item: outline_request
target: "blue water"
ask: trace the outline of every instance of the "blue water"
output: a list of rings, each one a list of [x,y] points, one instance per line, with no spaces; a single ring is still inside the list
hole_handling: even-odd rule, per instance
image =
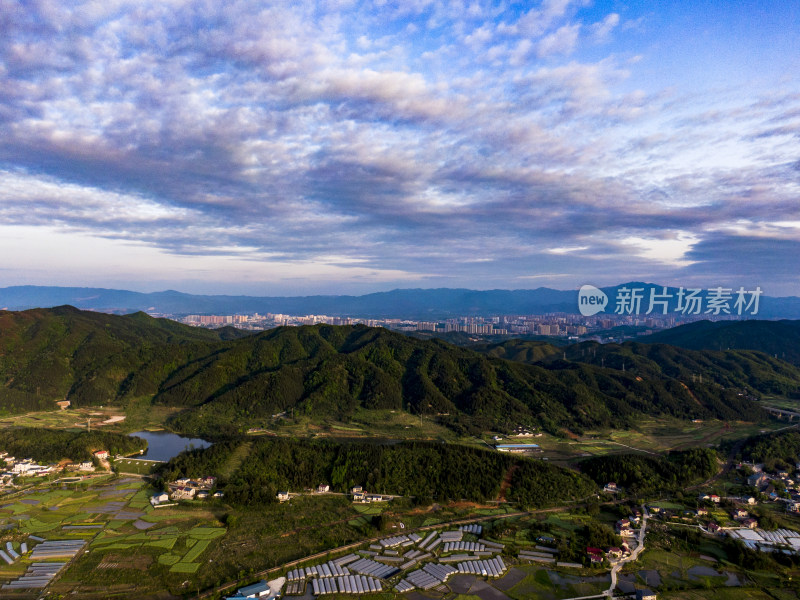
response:
[[[148,432],[150,431],[140,431],[129,434],[132,436],[143,438],[148,442],[148,448],[144,454],[138,456],[138,458],[146,458],[152,460],[168,461],[173,457],[185,450],[192,448],[196,449],[209,447],[212,444],[202,439],[185,437],[166,431]]]

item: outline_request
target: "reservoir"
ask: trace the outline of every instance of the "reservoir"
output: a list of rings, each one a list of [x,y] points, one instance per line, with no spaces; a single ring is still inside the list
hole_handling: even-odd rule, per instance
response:
[[[143,454],[136,457],[161,461],[168,461],[173,457],[187,449],[196,449],[209,447],[211,443],[199,438],[191,438],[182,436],[166,431],[140,431],[129,434],[129,435],[142,438],[146,440],[148,444],[148,449]]]

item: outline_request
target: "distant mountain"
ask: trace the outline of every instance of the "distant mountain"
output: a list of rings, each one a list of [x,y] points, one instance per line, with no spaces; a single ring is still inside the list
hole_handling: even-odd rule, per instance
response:
[[[642,337],[638,341],[645,343],[662,343],[697,350],[721,350],[736,349],[757,350],[800,366],[800,321],[783,320],[777,321],[749,320],[747,321],[721,321],[717,322],[701,321],[673,328]]]
[[[0,306],[12,310],[68,304],[86,310],[98,310],[123,314],[135,311],[146,311],[173,314],[188,314],[281,313],[297,315],[318,314],[380,318],[411,318],[422,319],[474,314],[534,314],[575,311],[577,292],[541,288],[537,290],[502,290],[478,291],[463,289],[408,289],[354,296],[267,297],[190,295],[174,291],[143,293],[95,288],[73,288],[20,286],[0,289]]]
[[[180,315],[185,314],[283,313],[296,315],[317,314],[379,318],[441,319],[463,315],[542,314],[558,312],[578,313],[578,290],[558,290],[547,288],[528,290],[412,289],[403,289],[357,296],[256,297],[249,296],[194,295],[173,291],[145,293],[97,288],[82,288],[19,286],[0,289],[0,308],[20,310],[69,304],[78,308],[123,314],[136,311],[146,311]],[[757,318],[800,318],[800,297],[782,298],[762,297]],[[639,312],[643,315],[649,307],[650,290],[660,293],[663,287],[651,283],[632,282],[602,289],[610,299],[605,313],[611,313],[615,310],[614,300],[621,287],[642,289],[643,300]],[[668,293],[675,295],[677,288],[668,288]]]
[[[55,400],[69,399],[74,407],[149,402],[184,409],[170,422],[178,431],[213,436],[273,424],[272,415],[288,411],[313,421],[332,419],[346,421],[362,410],[394,410],[427,415],[457,432],[508,430],[518,425],[539,426],[551,432],[606,427],[631,427],[644,414],[688,418],[759,419],[764,413],[742,390],[755,394],[799,388],[800,369],[757,353],[693,353],[668,347],[656,354],[624,345],[612,351],[605,365],[578,359],[606,349],[598,344],[561,349],[537,342],[506,349],[502,359],[434,340],[419,340],[383,329],[360,326],[283,327],[236,339],[225,339],[236,332],[205,331],[141,314],[118,316],[78,311],[71,307],[0,313],[0,413],[52,408]],[[611,361],[612,353],[640,356],[625,372]],[[702,372],[720,371],[719,377],[695,381],[690,375]]]

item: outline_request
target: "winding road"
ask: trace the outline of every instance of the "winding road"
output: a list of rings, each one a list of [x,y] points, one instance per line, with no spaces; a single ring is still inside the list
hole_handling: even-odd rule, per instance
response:
[[[611,581],[610,588],[602,594],[604,596],[611,597],[617,585],[618,573],[626,563],[634,561],[638,558],[639,554],[644,550],[644,544],[647,520],[649,516],[644,505],[642,505],[642,521],[638,536],[638,545],[628,557],[621,559],[614,564],[611,571]]]

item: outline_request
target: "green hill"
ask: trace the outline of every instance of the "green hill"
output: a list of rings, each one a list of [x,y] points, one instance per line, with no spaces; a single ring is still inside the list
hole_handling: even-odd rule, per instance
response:
[[[461,500],[484,501],[496,498],[505,479],[511,474],[506,498],[529,507],[536,507],[585,498],[598,489],[588,477],[548,463],[477,448],[428,442],[409,442],[394,444],[359,443],[260,438],[249,442],[231,441],[218,443],[206,449],[181,453],[161,468],[160,475],[164,481],[172,481],[179,477],[197,477],[210,474],[220,477],[219,484],[225,492],[226,502],[248,505],[275,502],[278,490],[299,490],[316,487],[320,482],[328,482],[335,492],[347,492],[357,484],[371,492],[415,497],[419,503],[429,503],[433,500]],[[248,460],[238,462],[238,467],[231,472],[224,469],[246,444]]]
[[[244,333],[232,328],[209,330],[189,327],[168,319],[155,319],[143,313],[136,313],[122,317],[78,310],[68,306],[49,309],[36,309],[20,312],[0,311],[0,412],[16,412],[53,409],[55,400],[71,399],[78,405],[110,403],[118,398],[130,374],[153,362],[164,364],[172,360],[185,361],[197,351],[219,342],[223,339],[241,337]]]
[[[346,422],[360,410],[387,409],[427,415],[459,433],[511,429],[518,425],[539,426],[551,432],[633,426],[640,415],[670,415],[680,418],[760,419],[764,414],[748,396],[797,390],[800,383],[799,369],[756,352],[692,352],[665,346],[638,344],[608,345],[584,344],[558,349],[540,342],[513,341],[487,347],[484,354],[437,340],[419,340],[383,329],[360,326],[327,326],[285,327],[234,339],[239,333],[196,329],[138,314],[121,317],[62,308],[0,314],[0,409],[6,413],[53,407],[53,400],[70,399],[74,406],[124,404],[134,398],[183,409],[170,424],[184,432],[214,437],[272,423],[272,415],[287,411],[314,420],[334,419]]]
[[[768,321],[762,320],[747,320],[743,321],[701,321],[658,332],[640,339],[643,343],[660,343],[698,350],[757,350],[796,365],[800,365],[800,320],[790,320]]]
[[[664,344],[632,342],[600,344],[595,342],[585,342],[559,348],[538,342],[512,340],[498,344],[472,347],[477,351],[489,355],[546,367],[564,360],[578,362],[608,369],[618,370],[648,380],[676,380],[699,390],[709,385],[737,390],[753,396],[764,394],[794,396],[800,391],[800,368],[761,352],[744,350],[704,351],[690,350]]]

